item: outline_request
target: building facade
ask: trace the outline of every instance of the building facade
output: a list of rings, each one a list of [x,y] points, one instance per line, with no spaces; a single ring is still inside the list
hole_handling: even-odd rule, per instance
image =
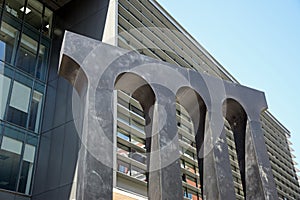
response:
[[[0,199],[74,199],[83,190],[77,182],[83,174],[77,172],[82,168],[77,159],[82,157],[80,150],[82,146],[80,135],[75,123],[72,105],[73,86],[66,80],[57,74],[64,31],[69,30],[112,45],[137,52],[144,55],[214,77],[234,83],[240,84],[155,1],[131,0],[93,0],[86,2],[75,0],[70,1],[2,0],[1,4],[0,83],[0,123]],[[149,195],[149,177],[147,166],[147,131],[145,111],[138,100],[133,97],[120,87],[116,93],[116,117],[115,122],[116,144],[114,176],[105,178],[111,181],[114,188],[114,199],[147,199]],[[269,111],[263,111],[260,117],[266,146],[279,199],[300,199],[300,190],[289,139],[290,133]],[[201,164],[197,158],[197,147],[194,135],[196,131],[189,113],[184,106],[177,102],[176,107],[176,115],[180,152],[179,167],[181,193],[184,199],[203,199],[202,189]],[[231,173],[236,199],[245,199],[245,185],[242,178],[232,124],[225,120],[225,126]]]

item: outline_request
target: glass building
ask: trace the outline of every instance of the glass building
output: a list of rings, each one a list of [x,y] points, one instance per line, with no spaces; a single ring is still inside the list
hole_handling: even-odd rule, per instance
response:
[[[18,1],[12,0],[0,1],[1,6],[0,52],[0,119],[1,126],[0,133],[0,188],[6,190],[27,194],[31,194],[36,158],[38,151],[39,136],[42,122],[43,108],[49,59],[49,52],[51,44],[51,27],[53,12],[42,3],[36,0],[22,0]]]

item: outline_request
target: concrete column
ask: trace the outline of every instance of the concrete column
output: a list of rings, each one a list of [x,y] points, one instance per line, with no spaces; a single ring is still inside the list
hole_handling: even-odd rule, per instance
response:
[[[273,177],[271,166],[269,160],[269,156],[268,156],[261,124],[259,118],[255,120],[248,120],[247,124],[246,133],[246,138],[245,136],[246,142],[246,167],[245,165],[246,171],[246,199],[249,200],[263,199],[268,200],[278,199],[277,192],[275,184]]]
[[[172,91],[159,85],[155,85],[153,86],[156,96],[156,103],[154,104],[152,133],[151,142],[150,172],[149,177],[149,199],[154,200],[177,199],[182,199],[183,197],[181,178],[180,160],[178,136],[177,132],[175,95]]]
[[[228,146],[226,140],[226,133],[224,129],[222,131],[220,135],[216,134],[213,134],[213,131],[216,131],[216,129],[213,122],[207,122],[205,123],[210,124],[206,128],[204,139],[204,149],[205,155],[203,163],[204,164],[203,168],[203,178],[204,176],[203,185],[203,198],[208,200],[212,199],[217,200],[235,199],[235,194],[230,163],[228,155]],[[207,119],[208,119],[210,114],[208,114]],[[214,138],[216,136],[219,138]]]

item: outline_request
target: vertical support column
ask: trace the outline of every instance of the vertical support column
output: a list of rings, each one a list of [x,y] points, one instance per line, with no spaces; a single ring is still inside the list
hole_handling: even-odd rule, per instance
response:
[[[153,86],[156,96],[156,102],[154,106],[153,117],[154,115],[153,121],[150,165],[149,188],[149,199],[154,200],[177,199],[182,199],[183,197],[181,178],[179,146],[177,131],[176,114],[176,109],[175,96],[173,92],[166,88],[158,85]]]
[[[246,133],[246,194],[246,199],[249,200],[264,199],[273,200],[278,199],[275,183],[273,178],[272,171],[268,156],[264,138],[260,121],[258,115],[257,120],[248,120],[247,124]]]
[[[113,122],[113,108],[112,104],[114,103],[113,90],[104,88],[97,88],[98,90],[94,100],[91,94],[97,86],[91,84],[87,93],[90,94],[85,115],[83,128],[81,148],[79,154],[79,158],[77,194],[77,199],[87,199],[91,200],[106,199],[112,199],[113,188],[112,190],[113,182]]]
[[[227,199],[235,199],[235,195],[232,175],[228,153],[228,148],[226,140],[226,133],[224,127],[220,135],[214,133],[214,131],[217,131],[218,127],[215,127],[215,122],[209,122],[208,120],[211,113],[207,113],[206,122],[210,126],[205,129],[204,144],[205,155],[203,163],[204,163],[204,169],[203,174],[204,178],[203,187],[203,195],[204,199],[224,200]],[[220,112],[220,119],[218,120],[223,120]]]

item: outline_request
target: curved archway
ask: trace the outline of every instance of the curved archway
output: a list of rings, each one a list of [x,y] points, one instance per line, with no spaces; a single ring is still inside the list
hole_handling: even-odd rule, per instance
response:
[[[207,108],[203,100],[198,93],[194,90],[188,87],[181,87],[177,92],[176,97],[177,103],[176,107],[177,119],[178,132],[179,142],[182,154],[181,155],[181,167],[184,168],[182,175],[182,178],[185,183],[194,187],[194,190],[183,186],[184,196],[188,198],[198,199],[203,198],[202,185],[204,177],[203,176],[203,167],[204,147],[203,147],[205,123],[205,119]],[[198,167],[193,161],[198,160]],[[188,159],[184,158],[188,156]],[[189,172],[185,173],[185,170]],[[195,176],[191,176],[192,173]]]
[[[116,156],[115,161],[116,170],[115,171],[115,186],[132,191],[144,196],[148,196],[149,164],[150,158],[147,156],[151,149],[151,121],[152,117],[151,108],[155,101],[155,95],[150,85],[142,78],[134,73],[125,72],[118,75],[114,84],[115,94],[115,123],[116,121],[115,130],[115,134],[117,150],[114,154]],[[130,185],[125,183],[129,181],[133,182]]]
[[[228,149],[230,163],[231,165],[233,180],[235,183],[235,190],[236,196],[239,196],[239,198],[246,198],[246,190],[245,157],[246,153],[245,144],[246,129],[247,121],[247,115],[244,109],[241,104],[232,98],[227,98],[223,103],[223,111],[222,109],[224,120],[224,126],[226,133]]]

